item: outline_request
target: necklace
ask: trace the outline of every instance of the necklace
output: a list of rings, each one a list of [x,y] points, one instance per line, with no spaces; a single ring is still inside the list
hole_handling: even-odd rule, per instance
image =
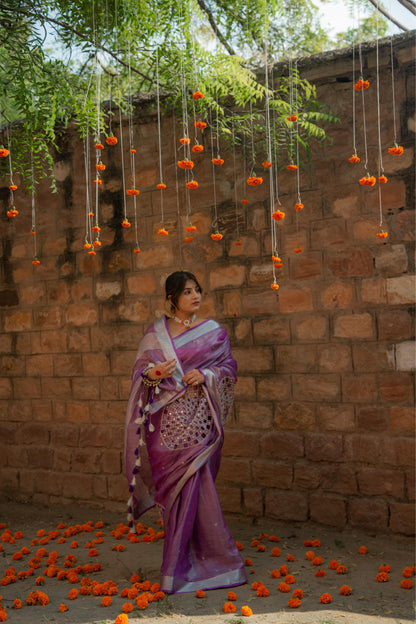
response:
[[[184,325],[187,329],[189,329],[191,325],[195,320],[196,319],[196,315],[194,313],[191,318],[192,319],[186,319],[182,320],[180,319],[176,316],[173,317],[173,321],[174,320],[179,323]]]

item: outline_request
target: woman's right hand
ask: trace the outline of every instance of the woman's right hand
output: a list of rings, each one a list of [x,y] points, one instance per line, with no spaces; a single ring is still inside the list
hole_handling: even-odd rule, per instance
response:
[[[156,364],[155,366],[151,368],[147,374],[147,377],[152,380],[163,378],[168,378],[172,377],[175,371],[176,367],[176,359],[171,359],[164,362]]]

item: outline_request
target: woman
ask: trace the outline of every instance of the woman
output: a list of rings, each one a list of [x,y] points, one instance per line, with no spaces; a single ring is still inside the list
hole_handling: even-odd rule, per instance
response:
[[[232,356],[226,330],[212,319],[202,320],[196,316],[201,302],[201,288],[193,273],[178,271],[168,277],[165,284],[166,296],[172,317],[163,316],[148,328],[139,348],[132,376],[132,385],[127,412],[125,449],[126,469],[131,497],[129,501],[129,528],[134,531],[134,520],[151,507],[157,504],[163,517],[165,532],[163,560],[161,571],[161,590],[170,593],[175,593],[239,585],[247,582],[243,562],[224,519],[214,483],[219,468],[223,435],[223,426],[232,404],[236,377],[236,364]],[[148,461],[142,464],[142,451],[147,451]],[[151,474],[144,469],[146,463],[150,465]]]

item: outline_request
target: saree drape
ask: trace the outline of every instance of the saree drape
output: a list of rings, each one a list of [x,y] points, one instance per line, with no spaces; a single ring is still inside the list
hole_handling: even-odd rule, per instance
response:
[[[161,571],[161,590],[174,593],[238,585],[247,582],[242,559],[224,519],[214,482],[219,469],[223,439],[223,426],[232,404],[237,365],[232,357],[226,330],[213,320],[204,321],[176,337],[170,335],[165,316],[149,327],[140,345],[132,375],[132,385],[127,412],[125,447],[126,472],[131,496],[129,500],[129,528],[134,531],[134,520],[155,504],[159,507],[164,521],[165,533],[163,560]],[[141,374],[150,363],[156,364],[173,358],[177,361],[174,377],[163,380],[156,390],[146,388]],[[186,372],[195,368],[201,371],[205,379],[204,385],[188,387],[181,381]]]

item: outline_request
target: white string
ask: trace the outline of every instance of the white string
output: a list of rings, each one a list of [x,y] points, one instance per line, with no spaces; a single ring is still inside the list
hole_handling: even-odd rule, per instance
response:
[[[397,139],[396,118],[396,114],[395,91],[394,68],[393,45],[393,38],[390,39],[391,51],[391,66],[392,86],[392,90],[393,110],[393,114],[394,136],[394,145],[397,145]]]

